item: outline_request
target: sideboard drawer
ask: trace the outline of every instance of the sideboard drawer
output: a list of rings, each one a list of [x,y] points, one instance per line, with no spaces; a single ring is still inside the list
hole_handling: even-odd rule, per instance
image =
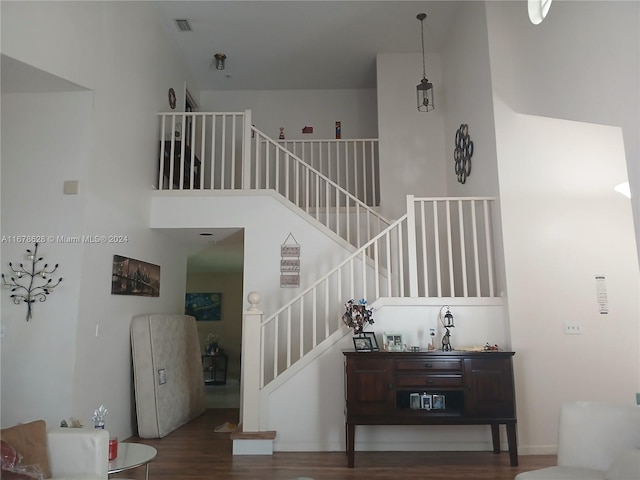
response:
[[[458,374],[438,374],[434,375],[396,375],[396,388],[440,388],[463,387],[462,375]]]
[[[395,369],[398,372],[405,372],[414,371],[418,372],[435,371],[462,371],[462,359],[433,360],[425,359],[408,359],[406,360],[396,360]]]

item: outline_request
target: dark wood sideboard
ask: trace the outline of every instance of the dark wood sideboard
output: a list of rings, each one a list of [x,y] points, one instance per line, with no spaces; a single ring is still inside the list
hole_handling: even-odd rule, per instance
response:
[[[504,424],[506,428],[511,466],[518,466],[516,434],[516,423],[515,398],[512,359],[514,352],[465,352],[461,351],[397,352],[365,352],[345,351],[346,399],[346,449],[349,467],[354,467],[355,433],[356,425],[491,425],[493,452],[500,453],[500,440],[499,425]],[[411,409],[410,398],[412,393],[444,396],[444,409]]]

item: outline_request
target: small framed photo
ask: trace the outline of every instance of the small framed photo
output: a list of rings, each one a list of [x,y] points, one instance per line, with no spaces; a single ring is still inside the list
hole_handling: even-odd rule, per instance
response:
[[[365,336],[369,337],[371,341],[372,347],[372,351],[379,351],[379,347],[375,333],[376,332],[363,332]]]
[[[411,393],[410,396],[410,408],[416,410],[421,409],[421,395],[418,393]]]
[[[361,352],[369,352],[373,351],[373,345],[372,347],[371,337],[367,336],[360,337],[353,337],[353,341],[354,345],[356,351]]]
[[[396,333],[384,333],[384,339],[383,343],[387,346],[388,351],[393,352],[400,352],[404,351],[405,347],[402,334]]]
[[[434,409],[438,409],[440,410],[445,409],[445,396],[443,395],[434,394],[432,397],[432,408]]]
[[[421,398],[421,408],[426,410],[430,410],[433,408],[432,403],[432,395],[428,394],[423,394]]]

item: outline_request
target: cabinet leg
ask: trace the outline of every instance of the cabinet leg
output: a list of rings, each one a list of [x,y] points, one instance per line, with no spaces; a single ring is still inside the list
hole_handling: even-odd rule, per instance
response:
[[[355,424],[346,423],[346,451],[348,459],[348,468],[354,468],[354,459],[355,437]]]
[[[518,454],[517,450],[516,427],[516,423],[507,423],[506,426],[508,442],[510,461],[511,466],[518,466]]]
[[[500,439],[499,424],[491,424],[491,430],[493,449],[493,453],[497,453],[496,454],[500,453]]]

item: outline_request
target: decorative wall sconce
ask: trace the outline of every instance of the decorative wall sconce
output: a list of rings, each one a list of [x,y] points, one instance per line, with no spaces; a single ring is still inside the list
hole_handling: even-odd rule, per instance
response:
[[[423,76],[420,82],[417,86],[417,103],[418,111],[427,112],[434,109],[433,90],[433,86],[426,77],[424,41],[423,26],[424,19],[428,16],[424,13],[417,14],[417,17],[421,23],[422,54],[423,62]]]
[[[445,329],[445,333],[442,339],[442,351],[449,351],[453,350],[450,339],[451,335],[449,329],[455,327],[452,314],[449,306],[443,306],[440,311],[439,316],[440,320],[442,324]],[[446,314],[442,315],[443,309],[446,309]]]
[[[48,270],[48,264],[45,263],[43,267],[38,266],[39,262],[43,261],[43,257],[37,257],[38,242],[33,250],[27,249],[27,258],[31,263],[26,265],[21,262],[16,269],[10,261],[9,265],[12,271],[11,281],[7,281],[4,273],[1,275],[3,287],[11,288],[13,303],[18,305],[24,301],[27,305],[27,311],[26,320],[29,321],[32,317],[32,305],[36,300],[44,302],[53,289],[62,281],[62,276],[54,283],[52,279],[47,277],[58,269],[58,264]]]
[[[226,55],[222,53],[217,53],[214,55],[215,63],[215,68],[218,70],[223,70],[225,69]]]

